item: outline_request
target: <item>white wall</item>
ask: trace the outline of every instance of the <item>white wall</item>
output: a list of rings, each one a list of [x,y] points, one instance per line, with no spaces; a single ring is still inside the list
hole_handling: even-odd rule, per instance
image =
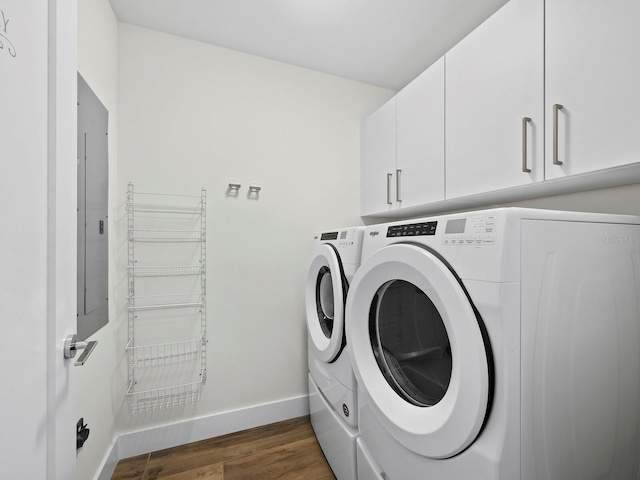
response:
[[[116,303],[110,294],[109,306],[110,314],[109,323],[90,338],[99,342],[85,366],[76,367],[78,390],[78,417],[83,417],[90,429],[90,436],[84,447],[77,452],[77,479],[95,478],[117,435],[115,415],[123,399],[117,395],[118,388],[123,381],[117,374],[116,366],[121,354],[117,347],[116,338],[121,333],[116,330],[118,314]],[[108,0],[83,0],[78,3],[78,70],[109,112],[109,203],[111,207],[109,213],[109,237],[110,245],[116,244],[116,207],[118,203],[117,180],[117,66],[117,40],[118,24]],[[114,289],[120,275],[115,268],[116,262],[113,248],[110,253],[109,270],[110,292]]]
[[[207,245],[208,376],[201,401],[196,406],[131,417],[124,404],[117,419],[120,431],[127,432],[306,395],[306,330],[304,318],[304,287],[313,231],[326,228],[360,224],[360,149],[359,128],[361,120],[393,95],[392,91],[121,23],[119,36],[118,131],[118,256],[115,329],[120,343],[126,336],[125,292],[126,234],[123,204],[127,182],[133,181],[137,190],[197,194],[201,186],[208,188]],[[228,181],[237,179],[243,186],[238,198],[226,197]],[[262,187],[259,200],[248,200],[246,191],[253,181]],[[120,385],[125,387],[126,369],[118,373]],[[123,365],[124,349],[115,364]]]

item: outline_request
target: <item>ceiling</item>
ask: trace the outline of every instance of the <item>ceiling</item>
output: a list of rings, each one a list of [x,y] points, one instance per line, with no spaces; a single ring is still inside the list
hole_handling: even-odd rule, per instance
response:
[[[508,0],[109,0],[119,21],[140,26],[319,71],[394,90],[400,90]]]

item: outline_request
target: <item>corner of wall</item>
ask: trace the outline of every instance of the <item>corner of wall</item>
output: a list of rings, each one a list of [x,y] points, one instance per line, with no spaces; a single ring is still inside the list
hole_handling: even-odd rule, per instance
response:
[[[117,437],[112,445],[110,450],[103,461],[96,480],[110,480],[118,462],[123,459],[147,453],[216,437],[294,418],[309,415],[309,403],[307,394],[290,399],[222,413],[134,432],[123,434]]]

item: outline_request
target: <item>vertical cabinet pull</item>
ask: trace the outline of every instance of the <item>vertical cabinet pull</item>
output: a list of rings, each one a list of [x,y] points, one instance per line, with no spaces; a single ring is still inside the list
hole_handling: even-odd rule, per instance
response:
[[[522,122],[522,172],[527,173],[531,173],[531,169],[528,166],[527,155],[528,151],[527,132],[528,123],[532,120],[528,117],[523,117]]]
[[[391,181],[392,175],[393,174],[389,173],[387,175],[387,203],[388,205],[392,205],[391,196]]]
[[[558,111],[564,107],[559,104],[554,104],[553,107],[553,165],[561,165],[564,163],[558,159]]]
[[[402,202],[401,195],[401,176],[402,170],[397,168],[396,173],[396,201],[398,202]]]

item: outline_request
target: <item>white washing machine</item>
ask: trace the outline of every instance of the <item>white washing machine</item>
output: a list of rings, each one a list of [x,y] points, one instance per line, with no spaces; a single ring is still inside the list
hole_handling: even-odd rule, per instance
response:
[[[347,338],[358,383],[359,427],[361,435],[357,440],[358,479],[363,480],[514,480],[637,480],[640,473],[640,217],[517,209],[488,210],[366,227],[361,264],[352,282],[347,303]]]
[[[349,322],[345,315],[345,306],[349,284],[360,263],[364,227],[353,227],[314,234],[313,255],[307,276],[306,293],[306,312],[308,335],[308,351],[310,418],[317,438],[325,456],[338,480],[353,480],[357,479],[356,466],[356,440],[358,436],[357,419],[356,384],[346,340],[345,325]]]

